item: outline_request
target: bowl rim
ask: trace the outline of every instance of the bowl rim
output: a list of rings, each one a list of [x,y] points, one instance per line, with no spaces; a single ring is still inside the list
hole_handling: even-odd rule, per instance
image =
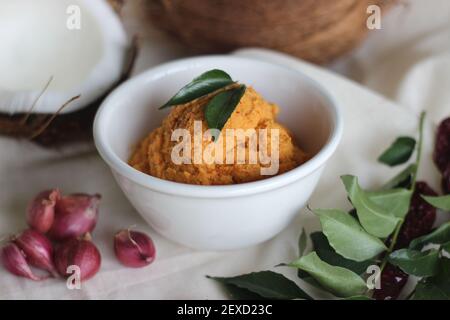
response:
[[[184,58],[157,65],[124,82],[117,88],[103,101],[94,119],[93,132],[95,145],[101,157],[113,170],[137,184],[157,192],[166,194],[197,198],[221,198],[245,196],[270,191],[285,186],[311,174],[325,164],[335,151],[341,139],[343,131],[343,122],[341,110],[336,100],[320,83],[298,70],[279,64],[250,58],[227,55],[204,55],[194,57]],[[106,128],[103,120],[111,110],[110,105],[117,96],[123,94],[130,88],[144,82],[148,84],[162,77],[168,76],[190,67],[197,66],[203,62],[216,60],[221,59],[265,65],[282,69],[297,74],[317,90],[327,103],[333,127],[327,141],[315,155],[303,164],[287,172],[261,180],[231,185],[194,185],[166,180],[152,176],[137,170],[121,159],[106,142],[105,136]]]

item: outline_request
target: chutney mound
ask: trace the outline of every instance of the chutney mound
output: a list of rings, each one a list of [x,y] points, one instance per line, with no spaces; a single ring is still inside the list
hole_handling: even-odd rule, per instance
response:
[[[137,170],[158,178],[183,183],[199,185],[227,185],[255,181],[271,177],[274,175],[263,175],[261,169],[271,166],[258,156],[255,162],[249,161],[250,157],[249,148],[256,145],[257,149],[267,145],[267,154],[270,158],[273,154],[271,146],[272,129],[278,129],[278,148],[275,147],[278,154],[278,169],[276,174],[280,174],[293,169],[306,161],[309,157],[296,144],[291,133],[287,129],[277,122],[276,118],[279,108],[276,104],[268,103],[252,87],[247,87],[245,93],[222,129],[216,141],[201,139],[202,150],[207,149],[210,144],[223,143],[223,152],[212,152],[213,163],[203,161],[199,163],[195,161],[194,147],[189,150],[193,160],[189,163],[178,164],[173,161],[172,152],[179,141],[172,141],[172,132],[177,129],[187,129],[192,141],[191,146],[194,146],[194,136],[199,134],[198,130],[194,130],[196,121],[201,121],[201,129],[200,133],[203,137],[208,127],[204,114],[204,108],[207,102],[199,100],[193,103],[173,107],[167,117],[163,120],[162,125],[154,130],[139,143],[129,160],[129,164]],[[228,134],[231,130],[226,129],[244,130],[253,129],[257,132],[261,129],[267,129],[267,144],[262,144],[260,140],[255,139],[254,144],[250,143],[250,139],[240,140],[235,139],[232,145],[226,143]],[[237,162],[238,147],[245,151],[245,163]],[[226,153],[231,154],[232,163],[226,161]]]

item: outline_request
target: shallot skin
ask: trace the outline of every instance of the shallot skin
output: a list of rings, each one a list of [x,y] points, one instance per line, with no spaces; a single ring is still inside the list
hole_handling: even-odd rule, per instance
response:
[[[31,229],[27,229],[19,235],[15,237],[14,242],[20,249],[24,252],[26,260],[31,266],[42,269],[46,270],[54,276],[58,275],[57,274],[53,262],[53,247],[51,243],[47,237],[36,231]]]
[[[1,259],[4,266],[8,271],[15,275],[22,277],[28,278],[35,281],[40,281],[45,279],[48,277],[41,277],[34,275],[29,266],[25,258],[24,254],[15,243],[9,243],[2,248],[1,253]]]
[[[101,195],[73,194],[71,195],[61,197],[56,203],[55,210],[55,218],[52,227],[49,232],[50,239],[51,238],[58,241],[66,240],[72,238],[79,237],[93,230],[96,225],[98,217],[99,206]]]
[[[67,272],[67,268],[70,266],[77,266],[80,270],[80,280],[85,281],[93,277],[99,271],[101,264],[101,255],[97,248],[91,241],[83,239],[71,239],[60,245],[56,250],[54,259],[56,268],[60,275],[64,277],[71,276]]]
[[[61,196],[59,190],[55,189],[47,190],[40,193],[32,200],[27,209],[27,222],[30,227],[36,230],[41,233],[45,233],[49,231],[54,221],[55,210],[55,206],[57,201]]]
[[[128,267],[137,268],[144,267],[150,264],[154,261],[156,254],[156,250],[153,242],[151,238],[145,234],[140,232],[128,230],[121,230],[114,236],[114,248],[116,256],[122,264]]]

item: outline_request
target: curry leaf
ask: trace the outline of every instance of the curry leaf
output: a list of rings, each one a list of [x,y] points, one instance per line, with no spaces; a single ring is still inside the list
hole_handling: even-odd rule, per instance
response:
[[[426,196],[422,195],[422,198],[435,207],[442,210],[446,211],[450,211],[450,195],[440,196],[435,197],[433,196]]]
[[[307,235],[305,229],[303,228],[299,238],[298,244],[299,252],[299,256],[301,256],[304,254],[307,244]]]
[[[383,190],[387,190],[400,187],[409,189],[411,186],[412,179],[414,174],[417,170],[417,166],[415,163],[409,165],[398,174],[388,181],[382,188]]]
[[[439,267],[438,272],[435,276],[422,279],[418,284],[415,289],[415,293],[412,298],[414,300],[450,300],[450,259],[446,258],[441,258],[439,261]]]
[[[418,282],[416,287],[415,292],[411,299],[414,300],[450,300],[450,294],[441,289],[435,282],[427,278],[424,278]]]
[[[189,102],[227,86],[233,83],[233,81],[229,75],[225,72],[217,69],[213,69],[204,73],[197,77],[188,84],[179,90],[169,101],[159,108],[160,109]]]
[[[356,262],[356,261],[345,258],[336,252],[330,245],[325,235],[321,232],[315,232],[310,235],[311,240],[313,243],[313,247],[319,258],[330,265],[342,267],[350,270],[360,275],[366,272],[369,265],[375,264],[374,260],[369,260],[361,262]],[[305,271],[299,270],[300,273]]]
[[[235,109],[244,93],[246,89],[245,85],[241,85],[240,87],[233,89],[228,90],[217,95],[209,101],[205,108],[205,117],[209,128],[221,130]]]
[[[341,300],[373,300],[373,299],[367,296],[363,295],[358,295],[356,296],[352,296]]]
[[[304,252],[306,248],[307,242],[307,235],[305,229],[303,228],[301,233],[299,237],[298,245],[299,253],[299,257],[303,256]],[[304,280],[305,281],[314,281],[314,279],[310,278],[308,274],[305,272],[301,270],[298,270],[297,275],[299,278]]]
[[[439,259],[439,251],[435,249],[424,252],[408,249],[401,249],[391,253],[388,259],[390,263],[398,267],[408,274],[420,277],[426,277],[436,275]]]
[[[420,248],[429,243],[438,244],[444,244],[450,241],[450,222],[448,222],[443,224],[439,227],[430,233],[421,237],[415,239],[410,243],[409,248],[413,249],[417,249]]]
[[[243,288],[230,284],[223,284],[224,287],[227,294],[230,299],[235,300],[264,300],[268,299],[261,296],[253,292]]]
[[[397,188],[395,189],[378,191],[368,192],[367,193],[368,198],[373,202],[382,208],[387,212],[394,216],[402,219],[405,217],[409,210],[412,193],[410,189]]]
[[[270,271],[260,271],[229,278],[221,277],[216,277],[206,276],[226,285],[233,285],[243,289],[245,289],[257,294],[263,298],[278,299],[313,299],[293,282],[281,274]]]
[[[301,269],[307,272],[324,288],[339,297],[349,297],[363,294],[367,288],[363,279],[355,273],[345,268],[333,266],[321,260],[314,251],[303,257],[289,264],[289,266]]]
[[[379,162],[392,166],[402,164],[408,161],[414,151],[415,146],[416,142],[414,138],[408,137],[398,137],[395,141],[378,159]]]
[[[361,262],[372,258],[376,256],[387,249],[382,241],[366,232],[361,226],[356,219],[346,212],[338,210],[324,210],[318,209],[313,212],[318,215],[322,226],[323,232],[326,236],[330,244],[335,250],[338,253],[344,257],[352,260]]]
[[[357,212],[359,220],[366,231],[375,236],[381,238],[386,238],[391,234],[401,219],[392,215],[390,211],[380,206],[371,200],[366,192],[360,188],[357,178],[355,176],[345,175],[341,177],[350,199]]]
[[[445,243],[440,247],[449,254],[450,254],[450,242],[446,242],[448,243]]]
[[[443,288],[444,289],[446,293],[450,296],[450,259],[445,257],[441,257],[439,261],[439,269],[437,275],[433,277],[435,281],[439,283],[442,289]]]

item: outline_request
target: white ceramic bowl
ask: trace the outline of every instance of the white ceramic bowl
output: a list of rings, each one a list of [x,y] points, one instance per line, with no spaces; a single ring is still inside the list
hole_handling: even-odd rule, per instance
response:
[[[305,205],[317,184],[326,163],[337,147],[342,133],[342,121],[337,105],[320,85],[297,71],[266,62],[230,56],[204,56],[179,60],[161,65],[145,72],[123,84],[109,96],[98,111],[94,126],[95,143],[100,154],[110,167],[119,185],[131,203],[148,223],[157,231],[166,237],[183,245],[198,249],[221,250],[241,248],[259,243],[272,238],[287,226]],[[198,186],[167,181],[141,173],[127,164],[129,156],[139,140],[159,125],[170,110],[161,111],[157,109],[184,85],[203,72],[216,68],[223,69],[238,81],[254,87],[266,100],[277,103],[280,107],[279,121],[291,130],[302,148],[314,156],[304,164],[286,173],[255,182],[222,186]]]

